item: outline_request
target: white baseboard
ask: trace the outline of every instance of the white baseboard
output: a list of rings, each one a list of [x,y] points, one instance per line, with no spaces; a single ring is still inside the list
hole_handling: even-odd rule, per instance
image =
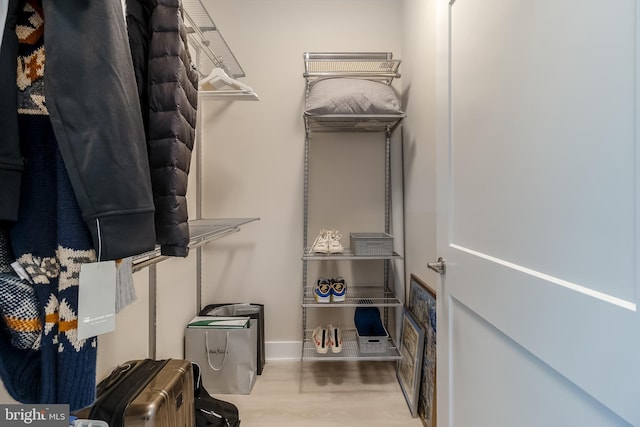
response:
[[[265,342],[265,357],[266,361],[286,361],[301,360],[302,348],[302,342],[298,341],[272,341],[270,342]]]

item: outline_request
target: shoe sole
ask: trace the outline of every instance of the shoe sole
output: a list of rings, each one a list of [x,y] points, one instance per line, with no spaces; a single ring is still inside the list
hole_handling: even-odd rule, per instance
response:
[[[329,303],[331,299],[331,297],[329,296],[324,297],[314,293],[314,296],[317,303]]]
[[[327,354],[328,352],[328,347],[326,347],[323,349],[320,347],[316,347],[316,352],[320,354]]]
[[[344,302],[346,300],[346,296],[344,295],[340,296],[332,296],[331,298],[332,302]]]

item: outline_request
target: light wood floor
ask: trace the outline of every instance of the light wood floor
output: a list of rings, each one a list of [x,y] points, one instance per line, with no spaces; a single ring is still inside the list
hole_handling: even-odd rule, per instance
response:
[[[395,374],[395,363],[391,362],[268,362],[265,366],[262,375],[258,376],[256,383],[250,395],[215,395],[221,399],[235,403],[239,409],[242,427],[313,427],[336,426],[359,427],[420,427],[422,423],[411,416]]]

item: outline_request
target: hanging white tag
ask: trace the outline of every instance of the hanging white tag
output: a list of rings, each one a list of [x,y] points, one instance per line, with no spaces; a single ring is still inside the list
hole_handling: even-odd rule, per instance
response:
[[[16,262],[11,263],[11,266],[19,277],[23,280],[25,280],[32,284],[33,284],[33,282],[30,276],[17,260]]]
[[[81,266],[79,286],[78,305],[78,339],[85,339],[115,330],[115,306],[116,278],[117,274],[115,261],[103,261],[105,262],[88,263]]]

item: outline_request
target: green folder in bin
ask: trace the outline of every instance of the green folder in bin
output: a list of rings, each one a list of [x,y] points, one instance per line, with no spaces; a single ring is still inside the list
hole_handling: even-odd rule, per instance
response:
[[[201,316],[197,316],[186,326],[189,328],[207,328],[230,329],[235,329],[250,328],[250,317],[221,317]]]

